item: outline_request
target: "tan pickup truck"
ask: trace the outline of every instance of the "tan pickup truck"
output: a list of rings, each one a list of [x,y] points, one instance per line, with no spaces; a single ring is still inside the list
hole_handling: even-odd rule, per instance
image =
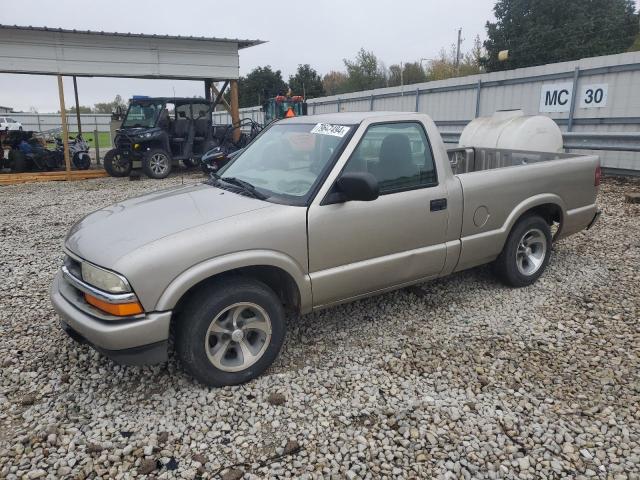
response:
[[[66,261],[52,284],[51,297],[64,329],[76,340],[87,343],[121,363],[136,364],[166,361],[170,334],[183,366],[198,380],[209,385],[233,385],[249,380],[264,372],[276,358],[285,338],[285,311],[305,313],[492,262],[498,275],[509,287],[529,286],[542,274],[550,258],[552,241],[590,227],[597,218],[596,196],[601,174],[597,156],[503,150],[460,148],[447,151],[433,121],[424,114],[367,112],[300,117],[273,123],[240,154],[207,182],[164,190],[108,206],[85,217],[71,229],[65,243]]]

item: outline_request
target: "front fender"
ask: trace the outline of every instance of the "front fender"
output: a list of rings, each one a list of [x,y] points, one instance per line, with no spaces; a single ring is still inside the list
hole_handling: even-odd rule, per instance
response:
[[[288,273],[294,279],[300,294],[300,306],[302,314],[310,311],[312,307],[312,299],[311,282],[309,276],[305,274],[301,266],[292,258],[280,252],[269,250],[248,250],[224,255],[210,259],[195,265],[183,272],[171,281],[158,300],[155,311],[164,311],[173,309],[182,296],[191,288],[200,282],[213,276],[240,268],[255,266],[269,266],[278,268]]]

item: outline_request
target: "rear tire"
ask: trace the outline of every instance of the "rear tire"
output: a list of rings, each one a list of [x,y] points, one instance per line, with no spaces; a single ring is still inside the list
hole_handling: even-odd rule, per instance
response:
[[[237,385],[251,380],[262,374],[275,360],[284,341],[285,333],[285,316],[281,301],[271,288],[259,281],[240,277],[228,277],[209,282],[192,296],[177,320],[175,343],[177,353],[185,369],[200,382],[209,386],[220,386]]]
[[[171,173],[172,167],[172,156],[162,149],[157,148],[149,150],[145,154],[142,163],[143,170],[148,177],[155,179],[164,179]]]
[[[509,286],[518,288],[533,284],[542,274],[546,268],[550,258],[552,243],[550,228],[546,221],[538,215],[528,215],[519,220],[512,229],[508,237],[503,250],[494,265],[495,272],[502,282]]]
[[[126,159],[115,149],[111,149],[105,154],[104,161],[104,167],[106,172],[113,177],[125,177],[130,174],[132,167],[132,162]]]

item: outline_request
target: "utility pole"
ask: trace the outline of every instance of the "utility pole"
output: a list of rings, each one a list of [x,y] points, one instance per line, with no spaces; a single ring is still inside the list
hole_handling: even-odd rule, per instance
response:
[[[462,30],[460,27],[458,30],[457,42],[456,55],[455,63],[456,75],[459,71],[460,56],[461,42],[462,40],[461,35]]]

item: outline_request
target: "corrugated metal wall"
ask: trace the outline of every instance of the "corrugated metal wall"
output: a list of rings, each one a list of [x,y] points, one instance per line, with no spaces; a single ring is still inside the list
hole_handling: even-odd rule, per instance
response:
[[[25,131],[32,131],[43,132],[49,130],[61,128],[62,124],[60,114],[18,113],[11,113],[6,115],[14,119],[22,124]],[[97,130],[100,132],[110,132],[111,114],[81,114],[81,122],[83,127],[83,131],[92,131]],[[77,132],[77,119],[75,114],[67,114],[67,123],[70,132]]]
[[[460,132],[466,123],[477,116],[488,116],[498,110],[511,109],[522,109],[527,115],[542,114],[547,115],[557,121],[563,131],[567,132],[571,121],[571,132],[640,132],[640,51],[615,55],[589,58],[581,60],[411,85],[379,89],[308,100],[310,114],[343,111],[385,110],[390,111],[420,111],[428,114],[435,120],[442,132]],[[543,86],[566,84],[574,85],[573,92],[576,97],[574,111],[540,113],[540,102]],[[599,152],[605,167],[640,171],[640,154],[628,152]],[[582,92],[586,85],[607,84],[608,88],[606,105],[598,108],[582,108],[580,100]]]
[[[240,119],[250,119],[258,123],[264,123],[264,114],[262,111],[261,107],[257,106],[256,107],[252,107],[240,109]],[[222,110],[213,112],[213,124],[225,125],[231,123],[231,117],[229,113],[225,110]]]

